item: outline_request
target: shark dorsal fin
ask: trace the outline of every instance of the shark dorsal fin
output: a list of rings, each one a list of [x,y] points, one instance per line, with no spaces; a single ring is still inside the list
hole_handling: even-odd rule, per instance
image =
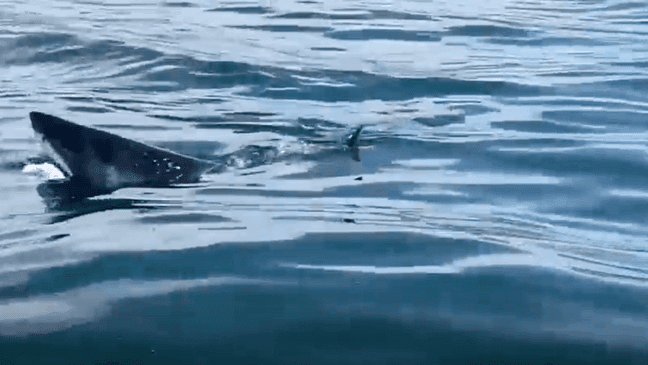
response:
[[[95,194],[107,193],[125,187],[161,187],[179,184],[197,182],[202,174],[214,167],[213,163],[187,156],[132,140],[104,131],[70,122],[60,118],[39,112],[31,112],[30,117],[33,128],[50,154],[64,171],[68,178],[74,177],[78,181],[84,181],[89,191]]]

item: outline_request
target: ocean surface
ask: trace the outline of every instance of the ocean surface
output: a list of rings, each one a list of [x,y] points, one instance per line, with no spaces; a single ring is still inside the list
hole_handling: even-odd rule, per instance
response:
[[[0,0],[0,364],[647,364],[648,358],[648,2],[623,0],[339,1],[291,0],[236,1]],[[163,188],[131,188],[68,205],[49,207],[36,191],[43,178],[26,172],[43,156],[27,116],[34,110],[220,164],[197,184]],[[362,125],[358,149],[348,149],[346,139]]]

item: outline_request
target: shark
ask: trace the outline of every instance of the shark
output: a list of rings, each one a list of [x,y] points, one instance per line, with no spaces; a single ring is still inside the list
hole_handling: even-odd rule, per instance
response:
[[[29,114],[33,130],[45,151],[54,161],[55,166],[63,173],[63,181],[51,182],[47,188],[55,189],[71,198],[83,198],[107,194],[126,187],[168,187],[173,185],[197,183],[203,174],[216,167],[216,163],[187,156],[168,150],[129,139],[101,130],[71,122],[58,117],[35,111]]]
[[[135,187],[170,187],[182,184],[190,184],[199,182],[202,175],[210,171],[219,171],[223,166],[217,163],[188,156],[179,153],[126,138],[101,130],[68,121],[49,114],[33,111],[29,115],[35,135],[54,164],[62,172],[62,178],[48,181],[37,188],[40,195],[45,198],[53,196],[67,200],[77,200],[111,193],[122,188]],[[345,146],[353,151],[353,159],[359,161],[358,148],[359,135],[363,127],[359,126],[344,141]]]

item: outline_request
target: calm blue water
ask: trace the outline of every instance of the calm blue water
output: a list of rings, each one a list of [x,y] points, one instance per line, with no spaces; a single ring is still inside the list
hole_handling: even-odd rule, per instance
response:
[[[18,1],[0,2],[0,364],[527,364],[622,363],[648,363],[648,4],[617,0],[389,1],[137,1]],[[69,207],[48,209],[35,190],[42,180],[21,170],[42,152],[27,119],[33,109],[182,153],[221,162],[222,168],[194,186],[164,189],[125,189]],[[343,143],[350,130],[363,125],[358,162]]]

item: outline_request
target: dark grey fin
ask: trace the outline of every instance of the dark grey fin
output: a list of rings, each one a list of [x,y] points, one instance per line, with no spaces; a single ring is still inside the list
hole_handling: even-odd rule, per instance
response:
[[[360,126],[354,130],[346,139],[346,146],[350,148],[354,148],[358,146],[359,138],[361,132],[364,126]]]
[[[358,149],[359,137],[361,132],[364,126],[360,126],[355,130],[346,138],[346,142],[345,143],[346,147],[350,148],[352,153],[352,157],[354,160],[359,162],[360,160],[359,147]]]
[[[38,112],[31,112],[30,117],[34,131],[39,135],[47,151],[70,180],[70,184],[64,190],[71,188],[76,191],[78,196],[91,196],[108,193],[124,187],[165,187],[175,184],[194,183],[198,181],[203,173],[214,167],[213,163],[183,155],[118,136],[107,132],[73,123],[57,117]]]

